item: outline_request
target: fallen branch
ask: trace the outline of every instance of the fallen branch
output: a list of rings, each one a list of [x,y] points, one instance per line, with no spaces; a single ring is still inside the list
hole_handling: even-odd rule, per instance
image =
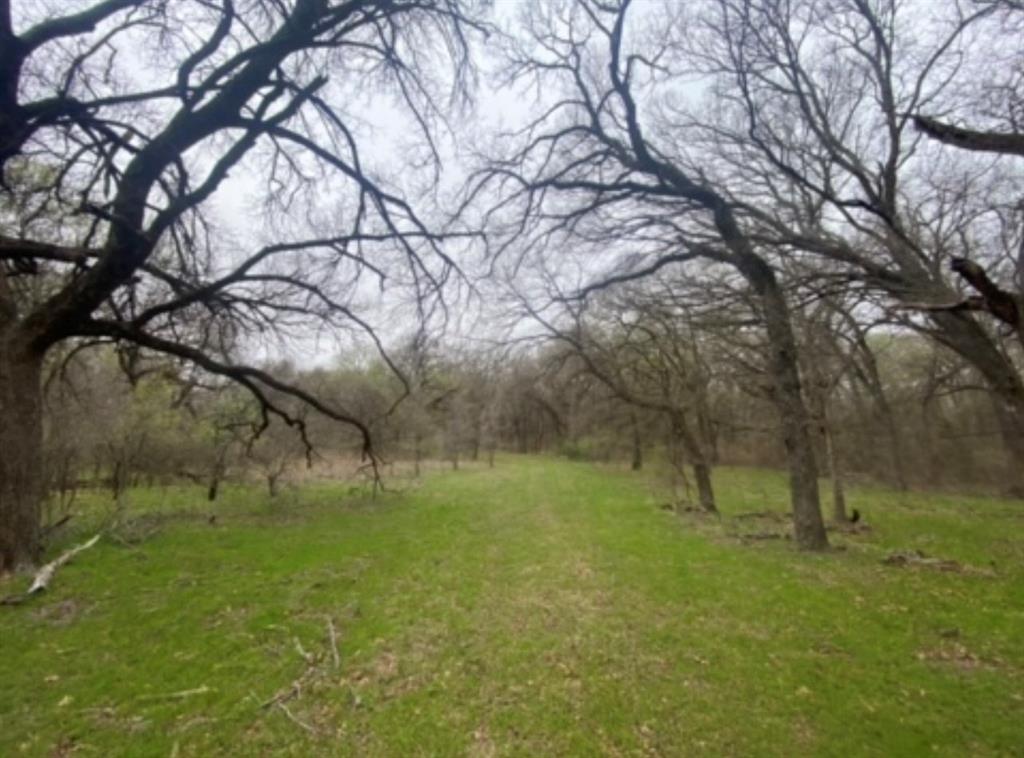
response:
[[[198,695],[206,694],[214,690],[205,684],[197,688],[164,694],[141,695],[140,700],[146,701],[157,700],[175,700],[184,699]]]
[[[317,672],[317,658],[305,652],[297,638],[294,639],[297,650],[307,665],[302,674],[287,687],[276,693],[273,697],[261,704],[261,709],[267,709],[272,706],[279,705],[301,696],[303,687]]]
[[[292,638],[295,649],[306,665],[305,670],[287,687],[280,690],[259,706],[261,710],[267,710],[275,707],[281,710],[288,719],[312,734],[319,734],[315,728],[295,716],[286,704],[301,697],[305,686],[327,675],[321,666],[325,658],[324,653],[311,653],[305,649],[297,636]],[[332,618],[327,616],[328,635],[334,667],[339,667],[341,662],[337,644],[337,632]]]
[[[25,601],[30,597],[46,590],[59,568],[71,561],[76,555],[94,546],[99,540],[101,535],[97,534],[88,541],[66,551],[56,559],[42,567],[34,576],[32,584],[26,592],[20,595],[14,595],[3,599],[0,604],[9,605],[15,605]]]
[[[327,620],[328,630],[334,667],[337,668],[340,666],[340,657],[337,644],[337,633],[332,619],[328,616]]]
[[[32,584],[26,594],[32,595],[47,589],[57,570],[69,562],[78,554],[94,546],[99,540],[101,535],[97,534],[88,541],[68,550],[56,559],[43,567],[35,576]]]
[[[315,661],[315,657],[304,649],[298,637],[294,637],[294,643],[296,651],[305,662],[312,665]]]
[[[292,721],[299,726],[312,734],[318,734],[315,728],[297,718],[283,702],[278,702],[277,705],[284,714]]]

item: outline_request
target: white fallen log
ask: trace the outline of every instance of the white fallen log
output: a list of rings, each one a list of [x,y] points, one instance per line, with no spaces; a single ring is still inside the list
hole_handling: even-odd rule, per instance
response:
[[[25,594],[29,596],[43,591],[47,589],[57,570],[70,561],[78,554],[94,546],[99,540],[101,535],[97,534],[86,542],[72,548],[61,554],[58,558],[42,567],[35,575],[31,585]]]

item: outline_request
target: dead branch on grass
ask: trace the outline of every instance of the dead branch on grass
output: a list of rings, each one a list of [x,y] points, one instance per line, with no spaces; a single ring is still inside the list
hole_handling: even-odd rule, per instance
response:
[[[70,562],[76,555],[94,546],[99,540],[101,535],[97,534],[89,540],[66,551],[53,561],[43,566],[35,575],[31,585],[27,591],[19,595],[14,595],[4,598],[0,603],[4,605],[15,605],[20,604],[34,595],[44,591],[48,588],[58,569]]]

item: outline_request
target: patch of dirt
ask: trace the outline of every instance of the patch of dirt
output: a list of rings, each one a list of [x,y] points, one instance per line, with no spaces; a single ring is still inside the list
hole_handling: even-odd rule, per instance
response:
[[[736,514],[730,518],[732,522],[730,531],[734,537],[745,543],[761,541],[782,540],[792,540],[792,534],[790,528],[779,526],[789,523],[790,519],[789,515],[775,511],[750,511]]]
[[[112,729],[126,733],[135,734],[143,732],[150,728],[151,722],[141,715],[122,714],[115,707],[107,706],[97,707],[82,708],[81,712],[88,715],[91,721],[99,727]]]
[[[923,661],[940,663],[950,665],[962,670],[974,670],[984,668],[997,668],[1003,666],[1003,661],[996,659],[986,659],[974,653],[959,642],[945,642],[937,647],[931,649],[919,651],[917,655],[918,660]]]
[[[811,649],[817,654],[825,656],[834,656],[849,657],[849,652],[842,648],[828,641],[820,641],[813,645]]]
[[[884,565],[908,568],[922,568],[958,574],[991,577],[995,577],[995,572],[990,569],[966,565],[954,560],[930,557],[918,549],[908,551],[899,551],[889,555],[881,561]]]
[[[829,525],[826,530],[837,532],[848,535],[857,535],[868,534],[873,531],[872,527],[868,524],[861,522],[856,523],[841,523]]]
[[[399,670],[398,659],[394,654],[385,652],[374,661],[372,665],[372,670],[376,679],[383,682],[387,682],[393,680],[398,674]]]
[[[75,737],[63,736],[54,745],[49,754],[53,758],[62,758],[75,755],[80,752]]]
[[[782,540],[789,540],[792,538],[790,533],[786,532],[754,532],[752,533],[744,533],[736,535],[742,540],[750,541],[773,540],[777,539]]]
[[[185,716],[179,717],[178,722],[173,730],[176,733],[182,733],[198,727],[206,727],[217,722],[220,719],[201,715],[195,716]]]
[[[790,517],[788,514],[776,511],[753,511],[749,512],[743,512],[735,514],[733,518],[737,520],[754,519],[760,519],[778,522],[788,521]]]
[[[688,504],[680,504],[664,503],[659,505],[659,509],[675,513],[679,515],[683,514],[701,516],[712,516],[716,517],[720,514],[708,510],[701,506]]]
[[[386,684],[396,679],[399,673],[399,665],[398,658],[390,652],[384,652],[364,667],[359,667],[341,681],[350,686],[361,687],[369,685],[378,686]]]
[[[32,616],[37,620],[48,623],[54,626],[67,626],[75,622],[88,606],[73,599],[68,599],[62,601],[43,606],[33,611]]]
[[[573,572],[578,579],[588,579],[592,577],[594,573],[593,570],[585,560],[579,558],[573,567]]]
[[[471,736],[472,741],[466,754],[472,758],[490,758],[497,755],[497,749],[487,730],[486,726],[482,725],[474,730]]]

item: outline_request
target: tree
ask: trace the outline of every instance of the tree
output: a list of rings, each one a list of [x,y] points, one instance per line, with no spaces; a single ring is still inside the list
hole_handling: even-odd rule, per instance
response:
[[[483,27],[470,14],[470,0],[298,0],[290,4],[261,0],[236,7],[233,1],[101,0],[61,15],[46,14],[43,6],[0,0],[0,177],[7,218],[0,233],[0,536],[0,573],[37,558],[40,503],[43,496],[41,375],[48,355],[62,342],[116,343],[165,354],[240,384],[259,401],[264,428],[274,415],[303,435],[304,420],[273,400],[271,391],[294,399],[328,417],[355,427],[362,436],[364,454],[372,456],[369,428],[354,415],[239,359],[248,334],[291,335],[311,326],[372,332],[372,325],[352,309],[351,298],[366,275],[408,286],[421,301],[439,289],[454,269],[441,236],[403,199],[403,188],[385,183],[361,156],[356,121],[367,91],[390,93],[420,127],[425,159],[439,169],[440,152],[433,135],[444,120],[441,104],[464,91],[469,73],[468,35]],[[274,237],[262,245],[218,231],[210,205],[232,171],[254,175]]]
[[[1005,61],[987,61],[989,73],[976,89],[972,116],[979,114],[990,123],[990,129],[966,128],[919,113],[914,116],[914,125],[930,138],[962,150],[1024,158],[1024,51],[1014,47]],[[950,268],[976,293],[948,305],[947,309],[986,313],[1016,334],[1020,344],[1024,347],[1024,238],[1017,232],[1015,245],[1005,246],[1017,254],[1009,267],[1011,273],[1001,283],[998,273],[994,274],[983,265],[965,256],[951,258]],[[1007,32],[1019,35],[1024,28],[1024,5],[1013,0],[996,0],[988,4],[989,8],[1002,11],[998,18]],[[1008,208],[993,207],[992,211],[999,215],[1002,228],[1019,228],[1024,207],[1019,202]],[[995,264],[991,269],[1004,268]]]
[[[490,227],[503,219],[510,233],[494,252],[497,256],[516,246],[526,254],[557,256],[567,249],[590,250],[596,259],[610,260],[618,272],[581,290],[580,295],[647,276],[667,266],[696,262],[730,267],[741,275],[755,296],[767,340],[770,372],[789,464],[793,519],[797,544],[806,549],[823,549],[828,545],[818,495],[817,470],[808,411],[803,394],[788,303],[774,268],[746,231],[734,203],[708,177],[708,168],[701,159],[695,162],[665,133],[651,132],[640,97],[657,102],[656,82],[671,41],[663,24],[626,38],[630,0],[610,3],[576,0],[542,6],[528,22],[527,39],[511,47],[507,69],[513,82],[527,80],[537,91],[556,94],[520,133],[520,141],[496,156],[469,184],[467,206],[486,192],[498,192],[500,198],[484,217]]]
[[[531,316],[543,326],[552,339],[565,346],[581,361],[585,369],[622,401],[641,409],[658,412],[667,418],[672,465],[680,469],[683,456],[692,464],[701,508],[709,512],[717,512],[712,482],[713,443],[708,405],[707,388],[710,377],[702,364],[696,342],[697,338],[688,327],[686,310],[676,306],[653,288],[649,280],[646,291],[638,287],[608,294],[594,302],[555,297],[563,306],[562,325],[524,304]],[[641,440],[635,414],[631,414],[635,470],[641,466]]]
[[[964,98],[953,84],[992,64],[990,48],[1000,45],[1003,31],[989,26],[1002,3],[934,3],[809,0],[790,4],[759,0],[710,0],[700,4],[689,34],[676,40],[677,66],[708,78],[708,98],[700,112],[683,105],[669,110],[665,118],[685,125],[679,136],[699,143],[719,158],[708,168],[731,202],[752,221],[751,235],[783,257],[817,256],[829,276],[838,268],[900,305],[901,323],[926,333],[957,352],[981,374],[989,386],[1007,454],[1006,482],[1011,488],[1024,485],[1024,379],[1015,364],[1010,343],[973,314],[984,310],[1018,330],[1016,297],[985,274],[986,267],[1006,271],[1004,260],[1017,254],[1004,233],[1019,192],[1017,177],[993,162],[958,161],[931,148],[913,126],[916,113],[953,110]],[[977,291],[977,297],[964,296],[948,269]],[[934,131],[935,121],[918,116],[918,126]]]

